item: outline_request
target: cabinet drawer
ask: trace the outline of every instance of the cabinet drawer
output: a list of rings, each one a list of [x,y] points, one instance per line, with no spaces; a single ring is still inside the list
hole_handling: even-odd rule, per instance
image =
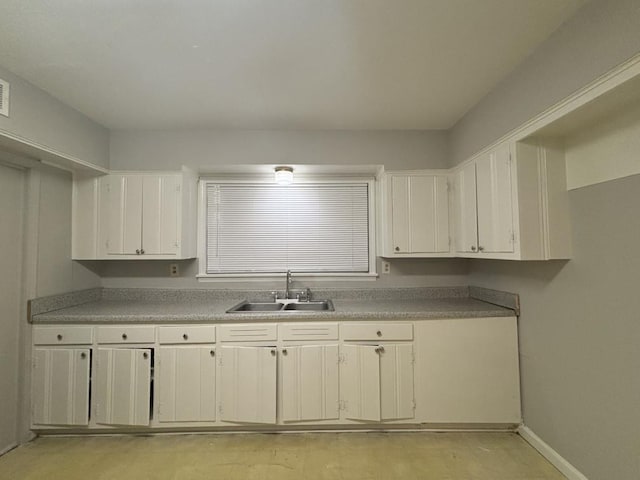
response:
[[[353,323],[351,324],[343,324],[341,328],[344,340],[361,340],[365,341],[374,340],[413,340],[413,325],[410,323],[383,323],[377,324]]]
[[[160,344],[176,344],[199,343],[215,343],[215,326],[187,326],[163,326],[158,328],[158,338]]]
[[[252,341],[269,341],[277,339],[277,328],[275,324],[245,324],[243,325],[224,325],[219,327],[219,337],[221,341],[233,342]]]
[[[78,345],[85,345],[92,344],[93,340],[93,327],[83,326],[38,326],[33,328],[33,343],[36,345],[67,345],[71,344]]]
[[[103,327],[98,327],[97,336],[98,343],[102,344],[125,343],[153,343],[155,340],[155,327],[127,326],[108,326]]]
[[[291,324],[283,324],[279,326],[280,337],[281,339],[290,341],[295,340],[338,340],[338,323],[303,323],[299,324],[293,323]]]

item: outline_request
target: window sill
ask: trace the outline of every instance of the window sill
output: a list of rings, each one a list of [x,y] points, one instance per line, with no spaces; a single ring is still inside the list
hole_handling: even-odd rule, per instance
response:
[[[276,274],[269,273],[265,274],[256,273],[254,274],[200,274],[196,276],[198,282],[245,282],[249,281],[256,282],[271,282],[275,280],[281,280],[286,273]],[[293,274],[294,280],[321,281],[374,281],[380,276],[376,273],[346,273],[342,274],[332,273],[319,273],[315,274]]]

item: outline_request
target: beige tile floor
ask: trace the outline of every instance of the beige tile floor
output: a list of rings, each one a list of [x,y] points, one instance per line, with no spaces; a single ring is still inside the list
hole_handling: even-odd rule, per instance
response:
[[[507,480],[553,480],[566,478],[515,433],[361,433],[198,435],[48,438],[39,438],[0,457],[0,480],[76,480],[108,479],[131,480],[267,479],[282,480],[296,479],[313,480],[317,479],[358,480],[370,479]]]

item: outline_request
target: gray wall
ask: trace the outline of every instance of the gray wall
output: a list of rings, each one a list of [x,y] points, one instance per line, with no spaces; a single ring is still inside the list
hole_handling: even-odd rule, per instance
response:
[[[69,172],[43,167],[39,172],[38,234],[36,295],[40,297],[76,290],[101,286],[101,280],[98,275],[81,264],[71,260],[71,216],[72,194],[72,178]]]
[[[20,337],[19,330],[22,307],[22,288],[23,220],[25,189],[25,176],[23,171],[6,166],[0,162],[0,258],[3,268],[3,274],[0,278],[0,453],[16,445],[18,439],[16,418],[18,414],[19,376],[18,370]]]
[[[522,310],[519,327],[523,410],[525,424],[592,480],[637,480],[640,476],[640,300],[638,287],[640,275],[640,225],[637,208],[640,197],[640,174],[571,191],[570,202],[574,256],[569,262],[545,262],[471,261],[470,284],[520,293]]]
[[[195,277],[198,271],[197,259],[179,262],[163,261],[114,261],[102,262],[98,271],[102,277],[102,286],[109,288],[123,287],[136,288],[190,288],[213,289],[250,289],[271,290],[284,288],[284,279],[276,281],[229,282],[199,283]],[[307,287],[334,288],[376,288],[410,286],[442,286],[467,285],[468,261],[464,259],[397,259],[392,261],[390,274],[381,275],[378,279],[371,281],[316,281],[296,280],[294,275],[294,288]],[[179,263],[180,277],[176,278],[169,277],[169,267],[170,263]],[[378,271],[381,271],[378,258]]]
[[[518,126],[561,100],[619,64],[640,53],[640,2],[636,0],[592,0],[560,28],[456,124],[449,134],[450,166],[456,165]]]
[[[447,137],[445,131],[262,131],[240,130],[211,130],[207,131],[113,131],[111,137],[111,168],[126,170],[166,170],[179,169],[182,164],[192,167],[205,167],[219,165],[274,164],[346,165],[384,165],[388,168],[407,169],[436,168],[447,168]]]
[[[591,480],[634,480],[640,478],[640,349],[640,334],[638,286],[640,229],[636,208],[640,197],[640,175],[572,190],[570,196],[574,257],[569,262],[540,262],[470,261],[469,284],[517,292],[521,295],[520,344],[524,423]],[[455,165],[612,68],[640,52],[640,3],[636,0],[593,0],[557,31],[453,128],[449,136],[450,165]]]
[[[0,134],[9,133],[61,153],[75,157],[102,167],[108,167],[109,159],[109,131],[77,111],[63,104],[53,97],[0,66],[0,78],[10,82],[10,117],[0,116]]]

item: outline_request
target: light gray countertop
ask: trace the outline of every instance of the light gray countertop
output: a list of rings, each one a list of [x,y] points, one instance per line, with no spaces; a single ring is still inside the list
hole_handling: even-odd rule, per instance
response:
[[[214,298],[207,300],[186,300],[102,299],[35,315],[31,318],[33,324],[85,324],[89,323],[106,324],[139,323],[201,323],[299,321],[418,319],[465,318],[503,316],[512,316],[516,314],[512,310],[469,297],[444,297],[446,298],[402,299],[333,299],[335,312],[258,312],[229,314],[224,312],[239,302],[238,298]]]

